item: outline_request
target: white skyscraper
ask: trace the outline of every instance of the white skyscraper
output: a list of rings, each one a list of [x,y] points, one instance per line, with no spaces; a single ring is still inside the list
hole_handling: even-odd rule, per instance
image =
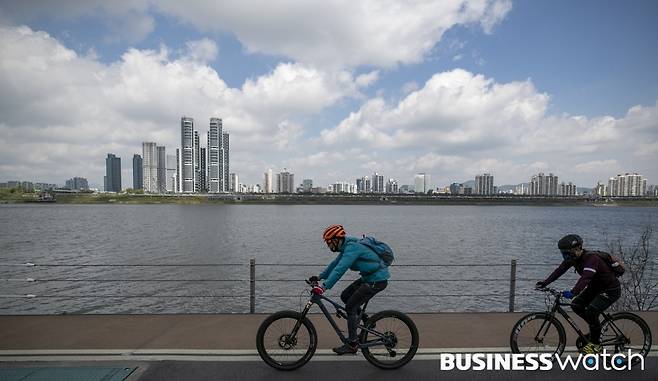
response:
[[[181,141],[179,186],[182,193],[192,193],[195,191],[194,148],[194,123],[193,118],[187,117],[181,117]]]
[[[177,171],[176,155],[166,155],[166,192],[176,192],[176,169]]]
[[[239,177],[237,174],[233,173],[231,173],[230,176],[230,184],[229,191],[232,192],[240,192],[239,181]]]
[[[475,180],[475,194],[482,195],[494,195],[494,176],[488,173],[485,173],[481,175],[476,175]]]
[[[224,155],[221,150],[222,124],[222,119],[218,118],[210,118],[210,127],[208,135],[208,179],[209,193],[217,193],[223,191],[223,166],[222,164]]]
[[[264,174],[264,180],[262,190],[263,193],[273,193],[273,174],[272,169],[268,169]]]
[[[425,194],[428,192],[429,188],[429,177],[430,176],[425,173],[419,173],[415,175],[414,182],[415,188],[415,193],[420,193]]]
[[[142,166],[143,170],[143,188],[145,193],[158,193],[157,172],[157,162],[158,158],[157,145],[155,142],[143,142]]]

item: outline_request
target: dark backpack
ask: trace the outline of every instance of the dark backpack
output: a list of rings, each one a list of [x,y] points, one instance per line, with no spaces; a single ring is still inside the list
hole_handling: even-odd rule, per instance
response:
[[[621,277],[625,272],[625,268],[623,263],[621,259],[608,253],[599,251],[595,251],[591,253],[598,255],[605,262],[616,277]]]
[[[367,247],[373,251],[387,267],[391,265],[394,260],[394,256],[393,251],[390,246],[385,243],[380,241],[373,237],[363,235],[365,236],[357,242]]]

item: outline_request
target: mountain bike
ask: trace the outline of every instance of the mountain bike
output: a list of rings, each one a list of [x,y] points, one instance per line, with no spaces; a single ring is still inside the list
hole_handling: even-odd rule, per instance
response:
[[[336,310],[335,317],[347,319],[347,313],[344,307],[323,295],[317,295],[310,292],[310,298],[301,312],[290,310],[276,312],[265,319],[258,329],[257,336],[257,347],[260,357],[269,365],[278,370],[294,370],[306,364],[315,353],[318,343],[316,329],[306,315],[314,304],[318,306],[335,331],[341,342],[347,343],[347,339],[322,301],[330,303]],[[408,363],[414,356],[418,348],[419,336],[415,323],[406,314],[392,310],[380,311],[369,317],[366,313],[367,301],[361,309],[358,326],[360,330],[358,347],[368,362],[382,369],[397,369]],[[306,281],[312,287],[318,283]]]
[[[562,307],[571,305],[564,301],[561,292],[550,288],[541,288],[537,291],[545,292],[548,311],[531,313],[523,317],[515,324],[510,337],[510,345],[513,353],[552,353],[553,361],[564,352],[566,344],[566,335],[564,326],[556,317],[556,313],[562,316],[577,334],[576,347],[579,351],[589,342],[589,337],[581,331],[575,322]],[[629,349],[634,354],[639,354],[645,357],[649,354],[652,343],[652,336],[649,326],[640,316],[627,312],[609,313],[603,312],[601,339],[601,344],[610,354],[619,353],[628,354]],[[640,358],[634,357],[630,364],[634,365],[639,362]],[[551,303],[552,297],[556,299]]]

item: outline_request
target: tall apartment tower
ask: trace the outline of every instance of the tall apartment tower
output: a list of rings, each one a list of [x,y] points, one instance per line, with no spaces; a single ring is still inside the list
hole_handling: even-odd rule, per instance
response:
[[[200,158],[201,154],[200,147],[200,140],[198,132],[195,129],[194,134],[194,189],[195,193],[200,192],[202,188],[201,179],[201,168],[200,166],[201,162]]]
[[[494,195],[494,176],[490,174],[486,173],[480,175],[476,175],[475,180],[475,194],[482,195]]]
[[[208,160],[207,164],[208,168],[208,178],[207,180],[209,193],[218,193],[223,191],[223,154],[221,148],[222,128],[222,119],[214,117],[210,119],[210,127],[207,139]]]
[[[223,132],[222,137],[222,144],[223,164],[222,162],[223,168],[223,174],[224,182],[223,180],[224,187],[223,191],[228,193],[230,184],[230,177],[229,154],[230,150],[229,139],[229,135],[227,132]]]
[[[645,196],[647,188],[647,181],[642,175],[635,173],[626,173],[624,174],[619,174],[615,177],[610,177],[609,182],[608,191],[610,196],[620,196],[624,197],[633,196]]]
[[[375,193],[383,193],[385,192],[384,179],[383,175],[379,175],[376,171],[373,175],[372,180],[372,192]]]
[[[179,187],[181,193],[193,193],[195,190],[194,141],[194,123],[193,118],[187,117],[181,117],[181,139],[180,166]]]
[[[230,177],[230,182],[229,191],[232,192],[236,193],[240,192],[240,188],[239,177],[237,174],[231,172]]]
[[[133,159],[133,189],[143,189],[143,162],[142,157],[138,154],[134,154]]]
[[[121,192],[122,188],[121,181],[121,159],[113,154],[108,153],[106,160],[106,175],[104,179],[104,188],[106,192]]]
[[[208,192],[207,179],[207,148],[200,148],[200,154],[199,175],[200,191],[204,192]]]
[[[142,163],[143,171],[143,188],[146,193],[158,193],[157,172],[158,159],[157,144],[154,142],[143,142],[143,159]]]
[[[429,188],[429,177],[430,176],[425,173],[419,173],[415,175],[414,180],[414,189],[415,193],[420,193],[425,194],[428,192]]]
[[[556,176],[551,173],[547,175],[540,173],[531,177],[529,188],[529,194],[532,195],[551,196],[558,195],[558,176]]]
[[[263,190],[262,188],[263,193],[273,193],[273,174],[272,169],[268,169],[264,174],[264,175]]]
[[[294,188],[294,174],[289,172],[284,169],[284,171],[276,175],[277,183],[276,189],[276,193],[294,193],[295,189]]]
[[[176,192],[176,182],[177,162],[176,155],[166,155],[166,192]]]
[[[166,156],[165,146],[157,146],[157,166],[156,170],[157,190],[158,193],[167,193],[167,179]]]

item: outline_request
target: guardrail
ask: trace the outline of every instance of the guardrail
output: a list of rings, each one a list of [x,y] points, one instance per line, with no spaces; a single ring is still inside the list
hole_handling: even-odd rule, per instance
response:
[[[168,278],[158,279],[121,279],[117,278],[105,279],[57,277],[53,278],[16,278],[0,279],[0,282],[31,282],[35,283],[58,282],[86,282],[109,283],[134,282],[248,282],[249,288],[249,313],[256,313],[256,302],[258,297],[279,298],[289,298],[295,295],[273,294],[256,295],[256,282],[295,282],[304,280],[299,278],[291,279],[257,278],[257,267],[290,267],[292,264],[270,263],[257,263],[255,259],[249,259],[248,268],[249,278],[227,279],[172,279]],[[508,306],[508,311],[513,312],[515,308],[515,300],[518,295],[531,295],[517,293],[516,286],[517,281],[536,281],[536,278],[517,278],[517,267],[550,266],[557,266],[557,264],[543,263],[518,263],[516,259],[512,259],[509,263],[429,264],[401,264],[395,263],[395,267],[407,268],[420,267],[426,268],[431,267],[445,268],[450,267],[472,267],[509,268],[509,277],[479,278],[468,278],[414,279],[410,278],[400,279],[392,279],[391,282],[493,282],[500,283],[505,282],[509,283]],[[54,268],[107,267],[203,267],[230,266],[241,267],[248,266],[244,263],[209,263],[187,264],[72,264],[50,263],[0,263],[0,267],[18,267],[43,268],[50,267]],[[0,298],[132,298],[246,298],[248,295],[122,295],[104,294],[82,295],[36,294],[0,294]],[[382,296],[395,298],[436,297],[500,297],[501,293],[493,294],[447,294],[436,294],[425,293],[421,294],[394,294]],[[305,264],[294,264],[295,267],[323,267],[327,264]]]
[[[0,294],[0,299],[24,298],[29,299],[42,298],[46,299],[53,298],[65,299],[82,298],[123,298],[127,299],[148,298],[248,298],[249,313],[255,313],[257,298],[292,298],[300,295],[274,294],[267,294],[257,295],[256,286],[258,282],[299,282],[305,280],[298,278],[257,278],[257,266],[269,268],[278,267],[312,267],[321,268],[327,264],[307,264],[257,263],[255,259],[250,259],[248,264],[242,263],[208,263],[186,264],[72,264],[50,263],[0,263],[0,267],[55,268],[78,268],[91,267],[106,268],[141,267],[145,268],[178,267],[248,267],[248,278],[224,278],[180,279],[162,278],[134,279],[108,278],[104,279],[63,277],[47,278],[14,278],[0,279],[0,282],[20,282],[35,283],[62,282],[128,283],[163,282],[248,282],[249,295],[230,294],[220,295],[155,295],[137,294],[127,295],[103,294],[81,295],[41,294]],[[537,294],[517,292],[517,281],[538,281],[537,277],[531,278],[519,278],[516,271],[520,267],[557,267],[557,263],[520,263],[515,259],[511,259],[509,263],[430,264],[396,263],[394,267],[407,268],[421,267],[426,268],[444,268],[475,267],[498,268],[497,274],[505,274],[504,269],[509,269],[509,277],[502,276],[487,278],[444,278],[438,279],[416,278],[394,278],[389,282],[478,282],[505,283],[509,284],[508,301],[508,312],[515,312],[516,296],[528,296]],[[502,293],[464,293],[458,294],[446,293],[440,294],[422,293],[420,294],[387,294],[380,297],[395,298],[453,297],[502,297]]]

